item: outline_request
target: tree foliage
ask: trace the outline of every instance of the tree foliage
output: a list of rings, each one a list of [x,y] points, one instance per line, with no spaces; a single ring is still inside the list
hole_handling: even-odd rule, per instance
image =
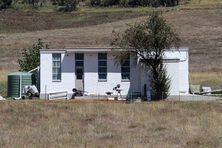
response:
[[[102,6],[104,7],[116,5],[127,7],[130,6],[130,7],[145,6],[155,7],[166,6],[166,7],[171,6],[175,6],[179,4],[179,0],[91,0],[91,5],[94,6]]]
[[[115,33],[115,38],[112,43],[112,45],[120,47],[126,50],[139,58],[139,62],[149,69],[152,74],[152,87],[154,96],[154,100],[162,99],[166,98],[168,93],[170,81],[167,75],[163,62],[164,51],[173,47],[179,47],[179,42],[180,40],[177,33],[167,24],[166,20],[162,17],[160,13],[156,12],[153,12],[148,19],[144,22],[131,26],[122,33]],[[117,56],[117,58],[124,58],[125,53],[122,53]],[[161,93],[161,98],[160,96]]]
[[[6,9],[11,7],[12,1],[13,0],[0,0],[0,11],[2,9]]]
[[[29,71],[39,66],[40,64],[40,48],[41,50],[44,46],[44,44],[41,39],[38,39],[38,42],[31,47],[32,48],[23,49],[23,51],[20,59],[18,59],[18,62],[20,67],[20,71]]]
[[[51,0],[53,4],[53,5],[57,5],[58,8],[56,9],[59,11],[65,12],[69,12],[77,10],[77,6],[79,2],[79,0]]]
[[[164,99],[168,97],[169,95],[170,83],[170,79],[167,75],[166,67],[161,63],[157,68],[158,74],[154,75],[153,74],[152,85],[152,90],[154,98],[152,99],[155,100]],[[153,69],[151,69],[151,73],[153,73]]]

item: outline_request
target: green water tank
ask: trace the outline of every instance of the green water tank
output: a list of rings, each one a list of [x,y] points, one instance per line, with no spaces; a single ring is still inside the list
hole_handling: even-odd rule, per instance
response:
[[[16,98],[20,98],[22,95],[22,91],[24,86],[27,85],[32,85],[32,81],[33,77],[32,78],[32,73],[24,72],[15,72],[8,75],[8,92],[7,90],[8,97]]]

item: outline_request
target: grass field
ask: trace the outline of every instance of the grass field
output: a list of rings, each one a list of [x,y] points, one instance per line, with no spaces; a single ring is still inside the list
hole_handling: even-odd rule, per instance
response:
[[[137,147],[149,147],[164,148],[185,147],[189,148],[206,147],[222,147],[222,104],[218,102],[207,103],[171,102],[164,102],[129,104],[103,102],[99,103],[64,102],[66,101],[55,102],[47,101],[4,101],[0,103],[0,146],[3,147],[87,147],[116,147],[126,148]]]
[[[62,13],[50,11],[24,11],[8,10],[0,11],[0,85],[5,86],[6,82],[5,82],[7,73],[18,70],[18,64],[17,59],[20,57],[21,49],[30,47],[36,42],[38,38],[42,38],[44,42],[48,44],[50,48],[56,48],[88,46],[109,46],[112,36],[113,30],[122,31],[127,28],[127,25],[142,21],[147,17],[148,13],[154,10],[163,11],[163,15],[179,34],[182,40],[181,46],[185,46],[190,48],[190,53],[189,57],[190,63],[190,79],[193,84],[214,85],[221,86],[221,81],[220,79],[222,68],[222,1],[220,0],[184,0],[185,4],[171,8],[158,8],[154,9],[146,7],[130,8],[120,8],[116,7],[108,8],[99,8],[81,7],[78,11],[70,13]]]
[[[25,100],[23,101],[0,101],[0,147],[14,147],[19,148],[28,147],[102,147],[128,148],[139,147],[171,148],[178,147],[192,148],[203,147],[222,147],[222,102],[176,102],[164,101],[148,103],[129,104],[105,102],[93,102],[59,101],[37,101]],[[65,14],[52,11],[48,9],[33,11],[22,11],[8,10],[0,11],[0,95],[6,96],[7,74],[18,69],[18,65],[17,60],[20,55],[21,49],[29,47],[40,38],[52,48],[57,48],[87,46],[109,46],[113,30],[122,31],[130,24],[146,19],[147,14],[155,9],[148,8],[92,8],[84,7],[75,12]],[[164,16],[167,20],[178,32],[182,40],[182,46],[188,46],[190,50],[190,83],[204,85],[221,86],[222,66],[222,0],[184,0],[185,4],[172,8],[158,8],[154,10],[162,10]]]

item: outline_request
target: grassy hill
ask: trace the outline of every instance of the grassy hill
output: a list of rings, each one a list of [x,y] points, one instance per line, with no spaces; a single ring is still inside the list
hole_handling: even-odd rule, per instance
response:
[[[203,72],[207,73],[211,72],[211,75],[221,75],[222,67],[222,35],[222,2],[219,0],[191,0],[184,4],[176,7],[160,8],[153,9],[148,7],[130,8],[99,8],[81,7],[78,11],[70,13],[46,12],[41,10],[37,11],[26,11],[6,10],[0,11],[0,70],[9,71],[16,70],[18,65],[17,63],[17,59],[20,55],[21,49],[29,47],[39,38],[41,38],[52,48],[74,47],[85,46],[109,46],[113,30],[123,31],[128,25],[145,19],[149,12],[156,10],[162,10],[164,16],[167,20],[179,33],[182,40],[182,46],[190,47],[190,70],[193,82],[198,82],[205,83],[205,77],[201,77]],[[221,80],[215,78],[212,82],[208,77],[208,82],[220,84]],[[198,79],[199,77],[204,79],[202,80]]]

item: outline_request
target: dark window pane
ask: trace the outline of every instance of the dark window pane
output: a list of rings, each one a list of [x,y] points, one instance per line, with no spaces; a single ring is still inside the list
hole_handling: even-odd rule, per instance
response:
[[[53,74],[53,80],[56,80],[57,78],[57,74]]]
[[[107,58],[107,53],[98,53],[98,59],[102,59],[106,60]]]
[[[99,79],[103,79],[103,80],[107,78],[107,53],[98,53],[98,75]]]
[[[129,81],[130,77],[130,74],[122,74],[122,79],[128,79]]]
[[[61,54],[59,53],[54,53],[52,54],[53,60],[54,61],[60,61],[61,59]]]
[[[61,74],[59,74],[61,73],[57,74],[57,80],[61,80]]]
[[[130,67],[122,67],[121,70],[122,73],[130,73]]]
[[[78,60],[83,60],[84,58],[84,54],[80,53],[76,53],[75,55],[75,59]]]
[[[99,61],[99,65],[97,66],[107,66],[107,61]]]
[[[99,73],[106,73],[107,72],[107,68],[105,67],[99,67],[99,71],[98,69]]]
[[[123,61],[125,62],[121,65],[124,66],[129,66],[130,65],[130,61]]]
[[[83,69],[76,69],[76,73],[78,74],[82,74],[83,73]]]
[[[76,77],[76,79],[82,79],[83,74],[82,76],[82,74],[77,74]]]
[[[53,74],[53,80],[61,80],[61,74]]]
[[[61,80],[61,54],[59,53],[53,53],[52,56],[52,63],[53,61],[52,66],[52,79],[55,80]]]
[[[107,74],[99,74],[99,79],[107,79]]]
[[[83,61],[76,61],[75,65],[76,63],[76,67],[83,67]]]
[[[78,79],[82,79],[83,75],[83,69],[81,68],[77,68],[76,71],[76,78]]]

